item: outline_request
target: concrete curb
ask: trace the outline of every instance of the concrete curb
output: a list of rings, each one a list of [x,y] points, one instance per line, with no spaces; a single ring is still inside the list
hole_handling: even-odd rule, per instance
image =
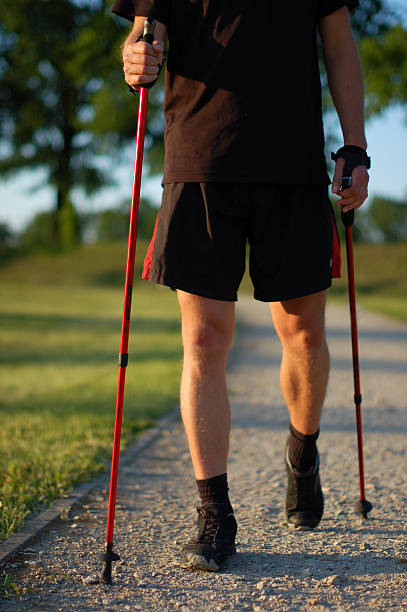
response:
[[[94,489],[105,487],[109,485],[110,473],[110,467],[102,474],[85,483],[81,484],[65,497],[57,501],[49,508],[41,512],[36,516],[24,524],[20,531],[12,535],[4,542],[0,546],[0,568],[13,556],[29,543],[30,540],[38,536],[44,530],[50,526],[52,522],[68,511],[74,504],[79,502]],[[149,429],[137,439],[134,444],[121,453],[120,458],[119,470],[132,461],[135,457],[162,434],[163,430],[170,426],[177,416],[179,412],[175,409],[171,413],[166,415],[159,420],[156,426]]]

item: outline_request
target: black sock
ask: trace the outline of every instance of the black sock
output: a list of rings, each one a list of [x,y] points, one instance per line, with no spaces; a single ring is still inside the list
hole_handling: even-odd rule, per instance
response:
[[[289,428],[290,432],[288,438],[288,453],[289,459],[294,468],[301,472],[305,472],[315,465],[317,454],[317,448],[316,443],[319,433],[319,428],[314,434],[308,435],[298,432],[290,423]]]
[[[228,494],[227,473],[208,479],[202,480],[196,480],[203,507],[210,509],[216,512],[218,511],[222,514],[225,512],[229,513],[234,511],[229,500]]]

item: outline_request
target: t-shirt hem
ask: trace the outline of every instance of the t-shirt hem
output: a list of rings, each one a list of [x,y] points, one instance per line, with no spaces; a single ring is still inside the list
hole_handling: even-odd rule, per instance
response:
[[[159,7],[155,6],[146,5],[146,3],[141,0],[125,1],[127,0],[116,0],[115,4],[113,5],[112,12],[118,16],[126,19],[132,22],[134,21],[135,16],[142,17],[151,17],[167,26],[168,26],[168,16]]]
[[[359,6],[359,0],[337,0],[330,3],[318,16],[318,21],[323,18],[331,14],[337,10],[343,7],[347,6],[350,12],[351,11]]]
[[[301,185],[311,184],[316,185],[330,185],[331,181],[328,175],[323,175],[311,178],[307,177],[299,177],[296,175],[295,181],[286,177],[268,176],[259,175],[248,177],[240,175],[216,175],[212,174],[180,175],[173,175],[169,174],[163,176],[162,184],[181,183],[232,183],[236,184],[243,183],[255,184],[257,183],[262,184]]]

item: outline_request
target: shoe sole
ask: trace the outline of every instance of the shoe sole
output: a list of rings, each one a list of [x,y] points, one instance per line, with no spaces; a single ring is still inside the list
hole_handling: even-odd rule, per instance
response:
[[[188,560],[184,559],[180,561],[180,567],[187,569],[204,571],[219,572],[220,568],[212,558],[209,563],[204,556],[191,554]]]
[[[313,527],[309,525],[297,525],[293,523],[289,522],[287,515],[285,515],[285,522],[283,523],[282,524],[292,531],[313,531],[318,527],[319,523]]]
[[[314,531],[315,527],[313,527],[306,525],[297,525],[287,522],[285,522],[285,526],[292,531],[303,531],[305,532]]]

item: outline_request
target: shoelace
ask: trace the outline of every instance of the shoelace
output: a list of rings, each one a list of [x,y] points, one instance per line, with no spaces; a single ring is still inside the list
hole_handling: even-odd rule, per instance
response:
[[[201,507],[197,507],[198,514],[204,519],[204,524],[201,533],[199,533],[198,542],[207,542],[211,543],[215,537],[218,530],[221,519],[211,512]]]

